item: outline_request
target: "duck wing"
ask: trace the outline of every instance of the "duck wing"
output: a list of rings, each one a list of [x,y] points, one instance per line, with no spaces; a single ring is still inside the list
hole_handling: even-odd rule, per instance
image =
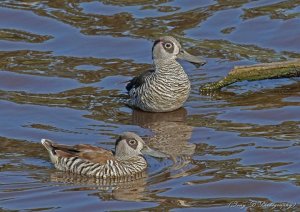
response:
[[[126,85],[126,89],[128,92],[133,88],[137,88],[141,86],[143,84],[144,84],[146,79],[153,74],[155,70],[148,70],[144,72],[143,73],[136,77],[135,77],[129,81],[130,82]]]
[[[55,155],[59,157],[76,157],[89,161],[93,163],[106,163],[107,160],[111,160],[114,159],[113,152],[102,148],[86,144],[81,144],[73,146],[58,144],[46,139],[42,139],[42,143],[46,148],[49,152],[50,154]]]

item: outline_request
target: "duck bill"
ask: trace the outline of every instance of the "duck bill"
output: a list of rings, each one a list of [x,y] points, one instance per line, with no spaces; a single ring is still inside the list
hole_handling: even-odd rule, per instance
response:
[[[202,65],[206,64],[206,61],[202,58],[198,56],[195,56],[182,49],[178,55],[177,56],[178,60],[179,59],[185,60],[198,66],[202,66]]]
[[[166,158],[170,157],[168,155],[163,153],[156,150],[154,150],[149,147],[145,145],[144,144],[144,148],[141,150],[142,154],[149,155],[153,157],[160,158]]]

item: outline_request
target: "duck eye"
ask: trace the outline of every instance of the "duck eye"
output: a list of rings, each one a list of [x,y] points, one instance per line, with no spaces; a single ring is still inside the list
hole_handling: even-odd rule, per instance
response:
[[[131,145],[135,145],[136,144],[136,140],[129,140],[129,144]]]
[[[168,42],[169,43],[165,43],[164,46],[165,48],[170,49],[172,46],[172,44]]]

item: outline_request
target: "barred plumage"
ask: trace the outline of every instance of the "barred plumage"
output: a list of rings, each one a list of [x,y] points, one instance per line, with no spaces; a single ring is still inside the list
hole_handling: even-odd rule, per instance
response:
[[[78,174],[90,176],[97,176],[105,179],[105,178],[109,177],[114,178],[120,177],[128,175],[134,175],[145,170],[147,166],[146,160],[142,157],[133,158],[125,162],[118,160],[107,160],[105,164],[96,163],[88,162],[84,160],[77,157],[73,157],[69,158],[58,157],[58,163],[54,164],[56,168],[62,171],[69,171]]]
[[[133,176],[144,171],[147,167],[147,163],[145,159],[142,155],[143,153],[155,156],[156,157],[166,157],[166,155],[150,149],[137,134],[126,132],[116,140],[116,149],[115,153],[101,148],[88,145],[82,145],[69,146],[57,144],[47,139],[42,139],[42,143],[49,152],[50,158],[56,168],[62,171],[66,171],[82,175],[93,176],[105,179],[106,178],[117,178],[127,176]]]
[[[205,64],[205,61],[188,53],[182,49],[180,43],[174,38],[170,36],[165,36],[154,42],[153,49],[152,47],[153,60],[155,69],[143,73],[139,76],[132,79],[126,87],[128,91],[131,101],[131,105],[145,111],[156,112],[166,112],[175,110],[179,108],[184,104],[188,97],[191,89],[191,85],[187,75],[181,65],[175,60],[179,58],[202,65]]]

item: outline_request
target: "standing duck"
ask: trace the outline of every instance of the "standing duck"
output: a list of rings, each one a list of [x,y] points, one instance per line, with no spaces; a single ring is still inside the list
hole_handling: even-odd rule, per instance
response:
[[[174,37],[168,36],[164,36],[155,41],[152,48],[152,55],[154,66],[154,70],[149,70],[134,78],[127,84],[126,88],[129,94],[131,102],[130,105],[136,108],[138,108],[144,111],[155,112],[166,112],[173,111],[181,107],[185,102],[189,96],[191,88],[191,84],[182,66],[178,63],[176,59],[182,59],[200,65],[204,65],[205,61],[198,57],[192,55],[185,51]]]
[[[116,142],[115,152],[110,151],[99,147],[83,144],[72,146],[57,144],[47,139],[42,139],[41,142],[48,151],[50,156],[50,158],[56,168],[62,171],[67,171],[78,174],[92,176],[105,179],[108,178],[116,178],[132,176],[139,174],[147,169],[147,163],[145,159],[142,155],[143,153],[151,155],[155,157],[166,157],[165,154],[150,149],[138,135],[130,132],[126,132],[117,139]]]

